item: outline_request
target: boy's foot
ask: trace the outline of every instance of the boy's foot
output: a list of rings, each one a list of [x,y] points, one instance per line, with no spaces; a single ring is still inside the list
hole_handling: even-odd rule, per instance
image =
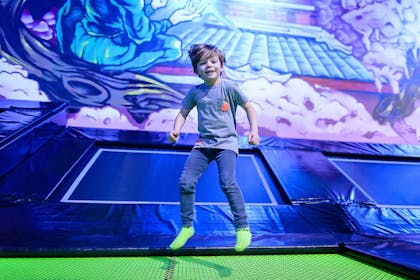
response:
[[[170,245],[170,249],[175,250],[177,250],[183,247],[188,240],[194,235],[194,229],[191,225],[190,227],[183,227],[175,239]]]
[[[236,240],[235,251],[237,252],[241,252],[248,248],[249,245],[251,241],[252,235],[249,229],[250,228],[240,228],[242,229],[237,229],[236,234]]]

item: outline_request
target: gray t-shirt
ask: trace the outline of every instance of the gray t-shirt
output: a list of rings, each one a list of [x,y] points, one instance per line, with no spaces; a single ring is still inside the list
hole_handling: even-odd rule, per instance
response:
[[[236,111],[237,105],[242,105],[248,101],[248,99],[238,85],[228,80],[223,80],[220,84],[213,87],[209,87],[204,83],[193,87],[185,97],[182,103],[183,108],[190,110],[197,105],[198,117],[198,128],[200,136],[194,147],[225,149],[231,150],[238,153],[238,136],[236,130]]]

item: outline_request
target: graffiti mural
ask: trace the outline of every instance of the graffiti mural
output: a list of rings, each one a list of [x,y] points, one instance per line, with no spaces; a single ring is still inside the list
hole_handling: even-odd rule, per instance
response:
[[[0,0],[0,98],[63,102],[69,104],[67,125],[129,130],[170,131],[182,99],[192,85],[201,81],[193,72],[188,56],[188,50],[192,44],[204,42],[216,45],[225,52],[226,60],[224,76],[240,85],[254,104],[259,118],[261,136],[309,139],[385,143],[420,143],[420,133],[420,77],[419,51],[420,37],[420,5],[419,1],[373,0],[285,0],[259,1],[241,0],[55,0],[51,1],[29,0]],[[246,136],[248,128],[245,113],[238,109],[238,132]],[[184,128],[184,132],[196,132],[196,113],[192,112]]]

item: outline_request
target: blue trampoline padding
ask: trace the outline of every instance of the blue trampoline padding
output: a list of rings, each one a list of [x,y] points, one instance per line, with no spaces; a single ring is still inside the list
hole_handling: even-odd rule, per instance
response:
[[[15,154],[19,157],[23,157],[26,159],[14,167],[14,172],[11,172],[4,176],[0,176],[1,194],[11,194],[17,198],[22,198],[24,201],[29,200],[38,200],[47,198],[66,173],[93,144],[91,141],[81,140],[76,140],[66,137],[50,140],[51,136],[46,136],[46,139],[41,137],[36,139],[45,141],[49,140],[48,144],[41,146],[37,151],[33,153],[24,149],[31,149],[31,144],[36,141],[25,138],[21,139],[27,139],[18,149],[16,146]]]
[[[366,193],[376,205],[387,206],[404,206],[405,208],[414,207],[420,207],[420,193],[418,187],[420,180],[420,162],[408,162],[393,160],[394,161],[355,159],[331,158],[332,162],[356,185]]]
[[[64,131],[66,127],[63,116],[64,109],[66,104],[55,103],[51,102],[40,102],[17,100],[0,99],[0,180],[11,171],[23,163],[43,145]]]
[[[364,202],[369,201],[368,197],[340,172],[321,152],[292,150],[285,150],[270,148],[265,148],[261,150],[263,155],[277,179],[281,184],[285,192],[292,202],[309,203],[316,201],[322,200],[338,202],[355,201],[360,201]]]
[[[7,142],[9,142],[21,136],[26,132],[28,132],[36,126],[40,124],[40,122],[50,118],[59,111],[65,108],[66,104],[51,102],[43,102],[23,100],[0,99],[0,148]]]
[[[373,206],[361,207],[358,205],[350,205],[345,206],[345,210],[351,219],[357,223],[358,231],[365,234],[383,236],[389,235],[394,237],[396,235],[402,235],[408,238],[408,235],[415,234],[420,235],[420,209],[400,208],[372,207]]]
[[[73,183],[63,198],[62,202],[100,203],[179,203],[179,190],[178,181],[189,152],[162,150],[149,150],[105,149],[100,148],[91,159]],[[251,153],[238,156],[237,167],[237,179],[247,204],[256,204],[275,205],[283,202],[265,169]],[[196,203],[212,204],[217,203],[227,203],[226,198],[219,186],[217,166],[215,162],[212,162],[199,180],[196,190]]]
[[[399,240],[390,240],[386,241],[370,243],[353,244],[345,245],[345,247],[361,254],[383,260],[383,261],[391,263],[395,265],[404,266],[406,269],[409,268],[417,275],[415,279],[417,279],[420,274],[420,264],[419,260],[420,244],[412,243]]]
[[[94,251],[100,253],[116,254],[131,250],[138,250],[167,248],[181,227],[179,205],[157,204],[118,205],[112,204],[86,204],[64,203],[47,201],[24,204],[0,209],[0,256],[10,253],[38,254],[50,255],[57,254],[74,254]],[[247,206],[250,226],[254,236],[251,246],[265,247],[324,246],[334,246],[341,242],[360,241],[354,239],[354,235],[337,205],[319,204],[314,206],[294,205],[262,206]],[[235,232],[229,207],[224,205],[197,205],[195,226],[197,232],[185,248],[195,248],[229,247],[233,249],[235,241]]]
[[[420,145],[382,144],[346,142],[326,141],[271,137],[262,137],[259,148],[267,148],[287,150],[312,151],[333,154],[344,154],[378,156],[400,156],[418,158],[420,157]],[[170,148],[174,145],[169,142],[167,132],[141,131],[127,130],[105,129],[78,127],[70,127],[70,132],[75,135],[82,135],[89,139],[111,143],[123,143],[126,145],[154,145],[165,146]],[[194,145],[198,138],[198,134],[194,133],[182,133],[176,145],[178,147],[190,148]],[[254,147],[248,144],[246,136],[240,136],[239,141],[240,149],[253,149]]]

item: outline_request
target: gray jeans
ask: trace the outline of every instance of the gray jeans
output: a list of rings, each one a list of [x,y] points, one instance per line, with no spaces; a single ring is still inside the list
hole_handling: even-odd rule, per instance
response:
[[[229,150],[206,148],[199,148],[192,150],[187,160],[180,178],[180,187],[181,217],[183,226],[193,226],[195,211],[194,207],[195,197],[195,188],[199,178],[211,162],[215,160],[217,164],[219,176],[219,183],[228,200],[233,217],[233,224],[236,229],[249,227],[242,193],[236,182],[236,164],[237,156],[234,151]]]

